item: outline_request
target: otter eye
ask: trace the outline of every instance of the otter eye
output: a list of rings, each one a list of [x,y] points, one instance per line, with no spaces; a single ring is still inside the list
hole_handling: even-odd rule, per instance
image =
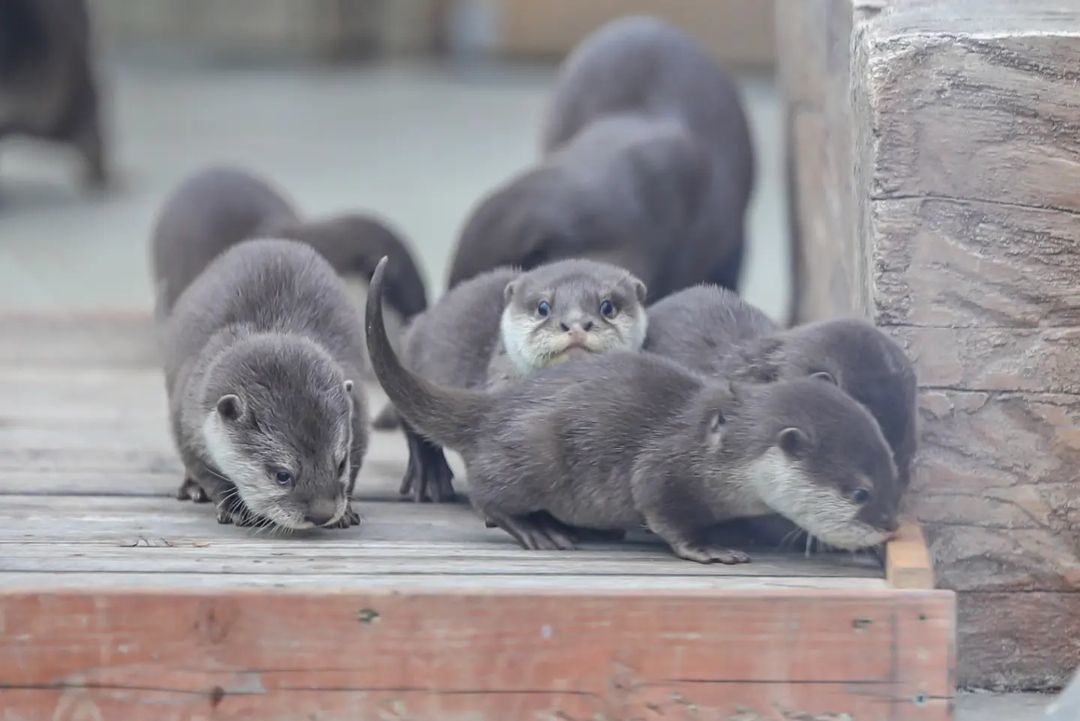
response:
[[[337,472],[340,477],[343,473],[344,474],[346,466],[346,458],[342,458],[342,460],[338,463]]]
[[[548,301],[543,300],[538,303],[537,309],[537,313],[540,317],[544,318],[548,317],[551,311],[551,307]]]
[[[287,470],[281,468],[272,469],[272,475],[278,484],[287,487],[292,487],[294,480],[293,474]]]
[[[600,313],[607,318],[611,318],[615,316],[616,312],[616,306],[608,299],[604,299],[600,305]]]
[[[860,487],[855,489],[851,493],[851,500],[858,504],[864,504],[870,500],[870,491],[865,488]]]

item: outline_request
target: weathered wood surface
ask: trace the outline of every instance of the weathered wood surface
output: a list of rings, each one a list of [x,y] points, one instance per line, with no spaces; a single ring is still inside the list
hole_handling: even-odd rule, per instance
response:
[[[686,721],[777,718],[946,721],[951,705],[955,603],[951,593],[890,589],[877,559],[866,555],[780,553],[752,548],[752,564],[710,567],[676,559],[657,538],[641,531],[620,543],[585,543],[575,552],[526,552],[501,530],[487,528],[466,504],[415,504],[399,501],[396,492],[406,452],[398,433],[375,433],[358,482],[359,528],[280,535],[216,524],[211,506],[173,499],[181,471],[167,430],[164,388],[145,319],[0,319],[0,529],[0,721],[268,719],[470,721],[514,719],[663,718]]]
[[[948,671],[953,617],[947,592],[906,592],[898,603],[889,592],[728,592],[719,607],[716,595],[655,592],[613,594],[568,591],[539,594],[458,592],[438,595],[360,592],[314,595],[302,592],[130,594],[95,591],[49,594],[1,591],[8,641],[0,647],[0,706],[9,718],[122,718],[128,721],[207,718],[314,719],[329,721],[359,719],[666,719],[679,720],[848,718],[860,720],[943,721],[949,717],[952,693]],[[733,653],[732,649],[760,649],[777,640],[774,654]]]
[[[794,181],[801,253],[807,260],[800,293],[801,320],[857,312],[874,320],[901,341],[917,364],[920,382],[921,451],[908,505],[927,531],[938,577],[944,585],[961,591],[961,680],[967,684],[1038,687],[1062,682],[1080,658],[1080,632],[1080,391],[1080,12],[1072,2],[985,0],[861,2],[857,0],[810,0],[777,21],[789,39],[779,44],[794,140]],[[991,612],[998,603],[1010,613]]]
[[[922,530],[915,522],[906,522],[901,525],[896,537],[888,544],[885,563],[886,577],[889,587],[896,588],[931,589],[935,587],[935,581],[932,564]]]

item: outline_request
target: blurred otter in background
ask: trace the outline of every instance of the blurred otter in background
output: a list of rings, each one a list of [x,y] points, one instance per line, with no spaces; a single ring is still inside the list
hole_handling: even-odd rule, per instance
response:
[[[753,182],[753,158],[747,120],[733,79],[686,33],[652,18],[630,17],[611,22],[584,40],[562,64],[544,126],[541,162],[494,190],[475,207],[461,234],[450,272],[449,287],[499,266],[516,266],[527,270],[558,259],[580,257],[621,265],[647,284],[653,301],[696,283],[711,282],[736,290],[742,265],[745,215]]]
[[[85,0],[1,0],[0,5],[0,140],[9,135],[23,135],[72,145],[80,152],[85,164],[85,182],[89,187],[100,188],[107,184],[109,173],[99,114],[98,92],[92,66],[92,42],[89,15]]]

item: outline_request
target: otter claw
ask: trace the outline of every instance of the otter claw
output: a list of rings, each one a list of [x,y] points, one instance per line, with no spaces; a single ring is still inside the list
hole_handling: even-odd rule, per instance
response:
[[[350,503],[347,507],[345,512],[339,521],[331,525],[325,526],[325,528],[332,529],[343,529],[359,525],[361,521],[359,514],[355,510],[354,511]]]
[[[185,478],[179,488],[176,495],[176,499],[181,501],[190,500],[196,503],[206,503],[211,500],[209,496],[206,492],[197,482],[190,478]]]
[[[683,544],[673,547],[674,554],[681,558],[701,563],[711,563],[718,562],[726,565],[746,563],[750,562],[750,557],[747,553],[731,549],[702,545]]]

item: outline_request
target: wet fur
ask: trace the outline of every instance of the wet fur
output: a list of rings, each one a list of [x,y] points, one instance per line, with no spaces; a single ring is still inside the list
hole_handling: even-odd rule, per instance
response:
[[[302,520],[306,511],[334,517],[344,527],[359,520],[347,502],[367,448],[367,405],[360,385],[345,386],[363,371],[360,314],[350,301],[343,283],[324,259],[304,244],[280,240],[253,240],[240,243],[215,258],[181,295],[169,316],[161,320],[160,334],[174,438],[187,472],[179,496],[216,502],[221,522],[300,528],[312,525]],[[267,465],[296,468],[296,484],[291,491],[276,485],[267,472]],[[222,412],[222,400],[235,394],[241,408],[235,419]],[[348,456],[344,471],[339,473],[336,463]]]
[[[617,352],[551,367],[496,390],[480,391],[438,386],[403,367],[390,346],[381,317],[381,263],[375,274],[366,316],[369,348],[375,372],[401,415],[427,438],[459,451],[466,461],[473,505],[528,548],[572,548],[562,525],[605,530],[647,526],[669,543],[676,554],[694,561],[744,562],[746,554],[710,545],[705,535],[716,522],[730,517],[761,514],[772,508],[762,501],[770,483],[798,479],[817,487],[806,495],[832,493],[829,504],[789,504],[785,509],[821,530],[834,530],[843,484],[895,484],[895,470],[887,446],[866,410],[832,385],[809,379],[774,384],[738,386],[715,383],[651,354]],[[878,543],[893,524],[896,510],[876,501],[860,508],[848,502],[843,511],[845,542]],[[799,444],[782,444],[787,461],[778,471],[773,452],[790,425],[799,428]],[[544,521],[549,514],[559,525]]]
[[[451,269],[449,287],[500,265],[515,265],[528,269],[564,257],[589,257],[625,267],[644,281],[655,299],[694,283],[709,280],[736,288],[742,263],[744,217],[753,180],[753,162],[747,123],[733,80],[685,33],[649,18],[627,18],[610,23],[585,40],[564,63],[557,80],[544,131],[543,158],[537,166],[512,179],[479,203],[461,233]]]

